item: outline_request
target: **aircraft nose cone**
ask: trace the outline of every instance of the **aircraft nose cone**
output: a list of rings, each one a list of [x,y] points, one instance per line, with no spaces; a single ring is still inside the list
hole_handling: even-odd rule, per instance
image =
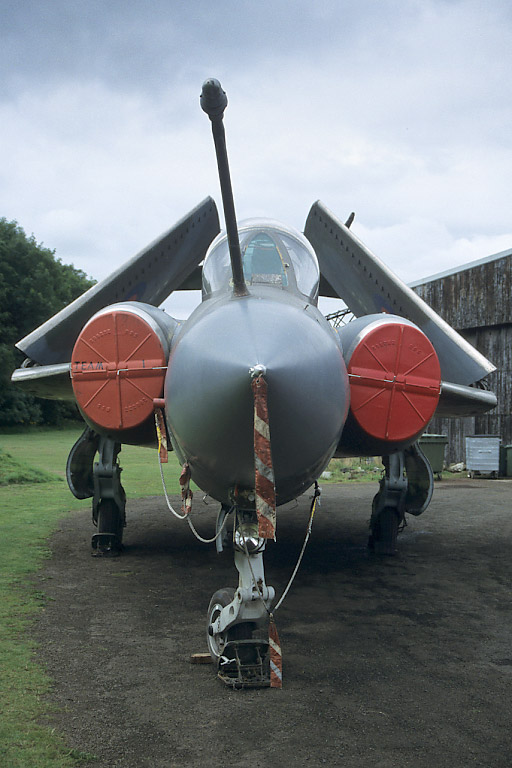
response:
[[[341,435],[348,407],[348,380],[340,348],[334,333],[313,307],[305,312],[304,305],[290,302],[278,302],[259,297],[248,297],[243,299],[231,299],[211,307],[205,306],[184,328],[171,353],[166,381],[166,413],[172,440],[180,461],[189,461],[194,480],[202,490],[223,503],[229,503],[235,487],[249,492],[254,486],[254,404],[251,383],[255,376],[264,375],[267,383],[271,446],[278,504],[298,496],[316,479],[332,455]]]

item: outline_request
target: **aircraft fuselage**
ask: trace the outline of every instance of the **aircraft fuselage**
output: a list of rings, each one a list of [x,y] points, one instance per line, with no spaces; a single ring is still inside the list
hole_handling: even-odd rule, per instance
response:
[[[268,407],[277,500],[279,505],[303,493],[322,472],[336,449],[346,418],[349,401],[348,379],[338,336],[316,307],[302,296],[270,286],[250,286],[248,295],[236,298],[231,291],[206,299],[183,326],[173,342],[165,385],[166,415],[173,446],[181,462],[188,462],[195,482],[208,494],[226,504],[233,502],[235,492],[250,494],[254,488],[254,408],[250,374],[258,366],[264,371],[268,387]]]

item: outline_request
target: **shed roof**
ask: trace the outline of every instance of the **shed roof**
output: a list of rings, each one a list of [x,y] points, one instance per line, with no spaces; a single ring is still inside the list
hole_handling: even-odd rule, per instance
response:
[[[512,257],[512,248],[507,250],[455,267],[453,269],[445,271],[408,283],[409,287],[412,288],[432,282],[436,280],[456,274],[503,258]]]
[[[410,284],[410,287],[451,325],[458,330],[498,326],[512,323],[512,249],[510,249]]]

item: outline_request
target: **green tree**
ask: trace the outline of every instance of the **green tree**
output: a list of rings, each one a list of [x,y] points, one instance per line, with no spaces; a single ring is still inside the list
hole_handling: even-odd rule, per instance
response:
[[[88,278],[84,272],[62,262],[55,256],[55,252],[36,242],[34,236],[28,237],[17,222],[0,218],[0,425],[35,423],[54,424],[74,413],[69,404],[35,398],[20,391],[10,383],[10,376],[13,370],[22,363],[24,356],[13,346],[16,342],[87,290],[95,281]]]

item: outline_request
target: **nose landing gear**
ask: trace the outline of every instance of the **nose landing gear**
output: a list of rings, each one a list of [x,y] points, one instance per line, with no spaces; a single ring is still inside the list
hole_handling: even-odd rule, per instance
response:
[[[233,540],[234,546],[235,564],[239,573],[239,584],[237,589],[225,588],[214,593],[209,605],[207,619],[207,644],[219,677],[225,684],[233,688],[266,687],[270,685],[269,641],[268,636],[269,610],[276,591],[265,583],[263,556],[266,542],[257,535],[257,520],[254,512],[238,511]]]

